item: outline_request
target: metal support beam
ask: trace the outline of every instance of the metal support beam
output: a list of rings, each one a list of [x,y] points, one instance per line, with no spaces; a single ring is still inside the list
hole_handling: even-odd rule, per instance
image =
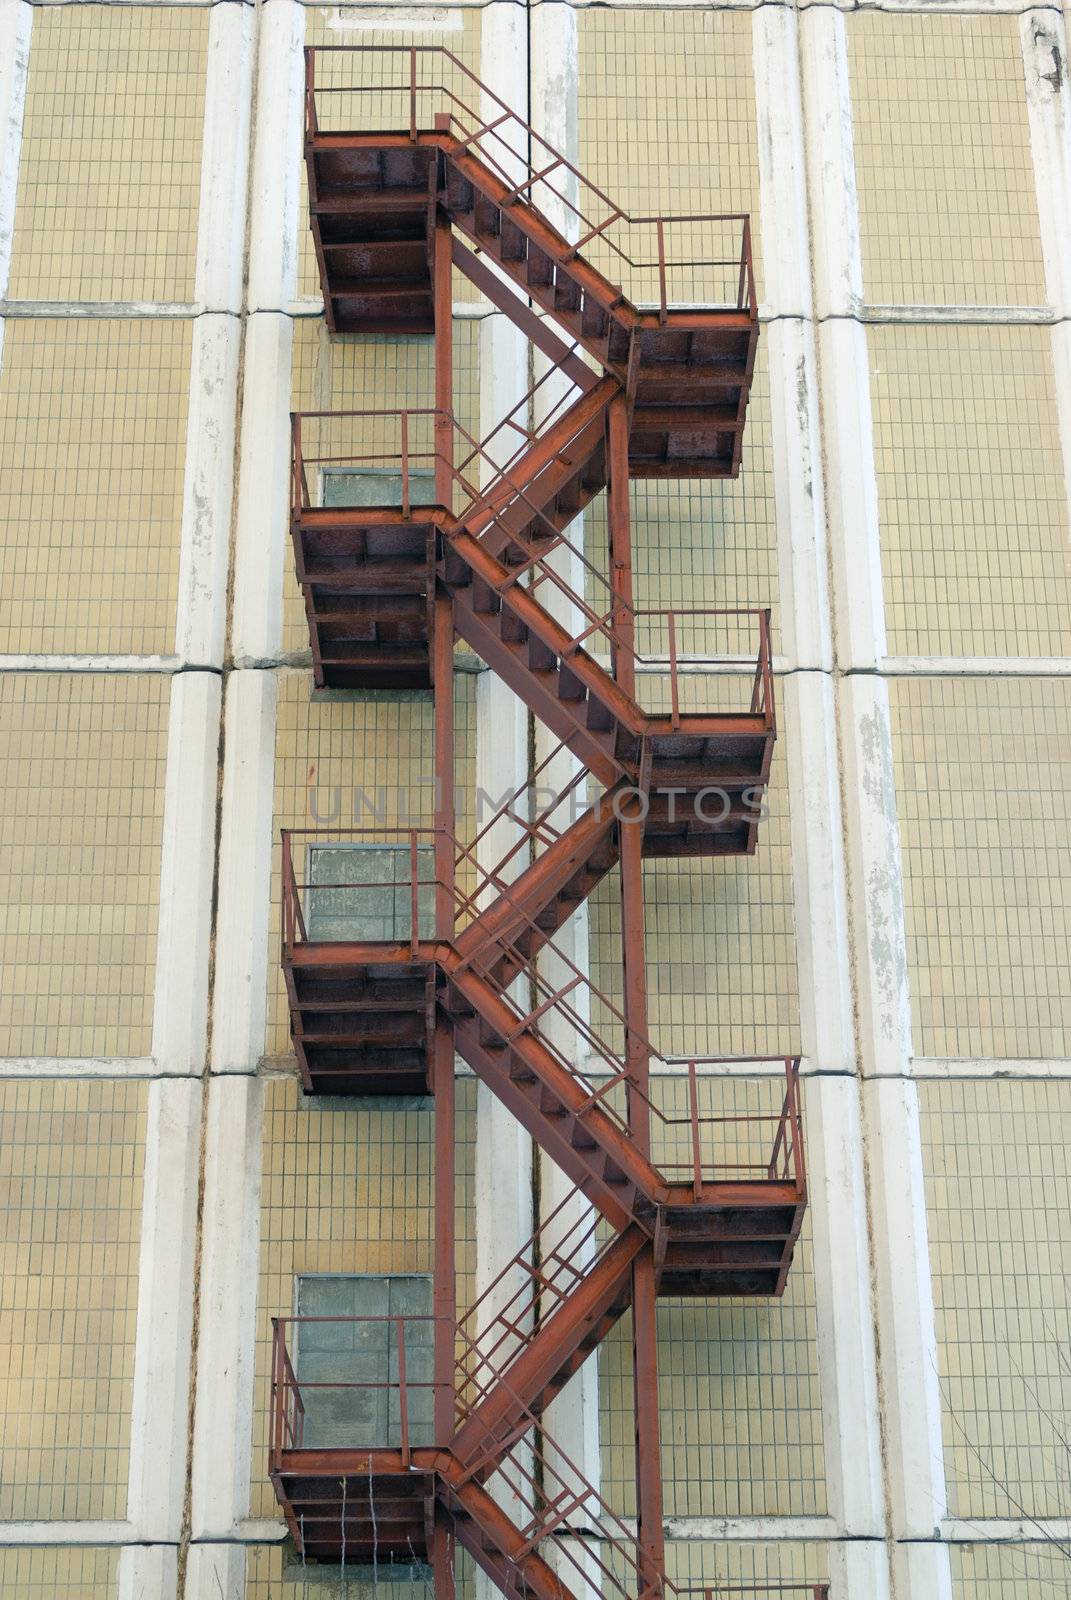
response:
[[[453,1534],[443,1524],[438,1524],[434,1530],[432,1551],[433,1589],[435,1600],[455,1600],[455,1573],[454,1562],[455,1542]]]
[[[635,697],[634,623],[631,614],[633,595],[629,485],[629,428],[628,404],[624,392],[610,399],[608,410],[608,443],[609,473],[607,514],[611,579],[615,599],[629,609],[629,613],[616,621],[615,634],[623,647],[612,651],[613,676],[630,696]]]
[[[440,212],[435,218],[433,234],[433,292],[435,339],[435,444],[436,454],[435,487],[437,502],[450,508],[453,489],[453,429],[452,320],[453,316],[451,286],[452,276],[452,238],[449,219]]]
[[[454,1432],[454,1379],[456,1304],[455,1248],[455,1091],[453,1030],[449,1022],[440,1019],[435,1031],[431,1069],[435,1101],[435,1126],[434,1211],[435,1245],[433,1295],[434,1323],[434,1435],[437,1446],[448,1446]],[[436,1596],[444,1593],[436,1584]]]
[[[660,1593],[664,1562],[664,1547],[657,1359],[656,1282],[653,1250],[647,1250],[634,1262],[632,1305],[634,1400],[636,1448],[635,1462],[638,1539],[646,1586],[653,1593]],[[629,1071],[628,1116],[634,1142],[644,1154],[650,1155],[649,1060],[642,851],[644,826],[639,818],[620,822],[621,927],[626,1029],[626,1057]],[[633,696],[635,691],[634,637],[631,610],[633,600],[628,459],[629,418],[626,398],[621,394],[610,401],[608,412],[609,490],[608,499],[609,550],[615,595],[630,611],[615,629],[623,647],[615,651],[614,672],[618,682]]]
[[[433,612],[432,673],[434,696],[435,826],[435,920],[437,937],[450,939],[453,934],[454,906],[454,810],[455,798],[454,761],[453,602],[444,592],[435,596]]]

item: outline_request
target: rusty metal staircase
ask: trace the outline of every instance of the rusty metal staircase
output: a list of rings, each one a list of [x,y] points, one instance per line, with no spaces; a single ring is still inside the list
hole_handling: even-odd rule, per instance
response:
[[[298,1064],[308,1093],[437,1093],[437,1249],[435,1314],[391,1319],[392,1354],[385,1380],[299,1381],[292,1355],[303,1318],[275,1318],[270,1475],[302,1554],[327,1561],[432,1561],[440,1600],[453,1595],[452,1546],[459,1543],[508,1598],[642,1600],[688,1594],[665,1575],[653,1366],[654,1295],[780,1295],[807,1204],[797,1061],[778,1061],[785,1088],[775,1104],[744,1117],[700,1110],[704,1062],[664,1063],[648,1039],[635,926],[625,935],[626,999],[618,1009],[556,940],[574,911],[616,867],[635,910],[642,858],[753,853],[775,732],[769,612],[650,613],[632,602],[627,489],[631,477],[728,477],[737,474],[758,329],[747,218],[685,218],[736,232],[738,248],[703,258],[689,235],[683,265],[666,253],[671,218],[630,218],[439,48],[344,47],[306,52],[306,153],[311,221],[332,332],[436,335],[436,405],[421,410],[304,414],[293,419],[291,525],[318,686],[435,688],[437,759],[450,765],[453,641],[462,638],[559,742],[472,841],[438,802],[435,827],[350,830],[396,863],[389,877],[325,879],[300,861],[325,830],[284,832],[282,957]],[[453,1309],[451,1154],[455,1050],[570,1180],[574,1189],[466,1313]],[[547,1433],[546,1408],[630,1309],[637,1387],[638,1523],[627,1525]],[[486,440],[472,438],[449,405],[450,271],[460,270],[547,358],[545,375]],[[320,1388],[388,1390],[392,1436],[328,1447],[306,1435],[306,1401]],[[725,635],[728,681],[743,688],[743,704],[711,712],[682,707],[681,636],[686,627]],[[399,89],[405,113],[398,133],[320,125],[325,95],[389,97]],[[569,527],[601,492],[609,495],[609,576],[596,569]],[[365,506],[325,492],[328,473],[371,468],[393,479],[392,503]],[[393,932],[314,920],[324,896],[343,895],[343,911],[387,892]],[[680,265],[730,286],[719,309],[673,302]],[[564,755],[577,770],[542,810],[530,800],[536,778]],[[479,116],[439,80],[452,72],[481,94]],[[338,454],[338,433],[376,433],[375,448]],[[413,1350],[432,1342],[433,1379],[412,1377]],[[675,1077],[688,1102],[663,1104],[652,1085]],[[484,863],[490,833],[513,840],[492,868]],[[638,233],[654,241],[649,258],[630,251]],[[417,1403],[433,1390],[434,1423]]]

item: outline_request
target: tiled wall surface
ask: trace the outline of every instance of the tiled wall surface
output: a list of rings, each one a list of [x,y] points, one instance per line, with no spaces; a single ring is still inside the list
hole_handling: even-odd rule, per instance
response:
[[[0,1083],[0,1186],[5,1214],[0,1281],[0,1398],[5,1421],[5,1467],[0,1500],[3,1521],[120,1519],[125,1515],[130,1402],[133,1373],[146,1094],[144,1083],[60,1081]],[[17,1557],[2,1551],[0,1559],[13,1567]],[[64,1578],[61,1564],[51,1570],[57,1584]]]
[[[55,300],[180,302],[192,300],[201,159],[208,16],[205,8],[141,6],[124,11],[92,3],[71,11],[45,6],[35,19],[26,101],[9,293],[14,298]]]
[[[901,15],[874,10],[854,16],[848,24],[854,133],[867,299],[883,305],[1043,305],[1046,299],[1018,24],[1014,16]]]
[[[923,1057],[1067,1058],[1071,1038],[1071,1007],[1065,977],[1071,871],[1067,848],[1069,778],[1067,754],[1071,702],[1067,680],[1011,678],[896,679],[891,692],[916,1051]]]
[[[3,832],[3,994],[0,998],[1,1049],[9,1056],[132,1056],[148,1054],[154,981],[164,773],[167,737],[167,680],[158,676],[41,673],[0,675],[0,705]]]
[[[1050,334],[1044,328],[1015,326],[879,326],[868,330],[889,652],[902,656],[1037,657],[1066,655],[1071,647],[1071,573],[1067,498],[1062,473]]]
[[[1066,1328],[1071,1297],[1063,1241],[1051,1218],[1071,1200],[1071,1169],[1068,1157],[1071,1111],[1065,1083],[971,1081],[925,1085],[922,1093],[923,1139],[948,1481],[953,1512],[964,1518],[1062,1518],[1067,1504],[1066,1421],[1071,1389],[1061,1330]]]
[[[0,387],[0,651],[7,653],[150,654],[171,652],[174,640],[191,343],[191,322],[148,320],[80,320],[37,319],[13,321],[6,329]]]
[[[213,16],[223,5],[34,5],[0,361],[0,1198],[2,1204],[0,1590],[14,1600],[100,1600],[118,1593],[120,1555],[102,1540],[138,1543],[126,1522],[139,1291],[154,1280],[141,1210],[174,1130],[151,1131],[157,929],[167,852],[192,824],[180,807],[164,829],[168,723],[190,662],[167,662],[180,632],[179,560],[196,554],[196,516],[183,526],[183,486],[202,440],[188,438],[202,180],[217,156],[203,138]],[[844,19],[858,194],[878,510],[895,796],[938,1360],[953,1600],[1033,1600],[1063,1576],[1043,1519],[1067,1517],[1066,1214],[1071,1005],[1067,998],[1070,523],[1062,447],[1071,401],[1052,351],[1021,23],[1013,14],[942,14],[864,7]],[[282,658],[260,670],[276,687],[265,1054],[241,1070],[265,1078],[259,1188],[245,1225],[258,1236],[250,1515],[279,1521],[264,1469],[271,1316],[291,1310],[296,1272],[426,1271],[432,1242],[433,1115],[425,1105],[306,1106],[293,1071],[278,950],[280,827],[351,822],[355,786],[377,802],[387,823],[430,815],[431,701],[422,695],[310,695],[305,618],[287,550]],[[836,1578],[853,1530],[841,1527],[826,1420],[842,1374],[818,1286],[837,1280],[812,1213],[780,1302],[663,1302],[658,1315],[666,1511],[689,1536],[669,1541],[670,1573],[681,1586]],[[634,214],[751,211],[762,291],[759,176],[771,96],[762,11],[619,5],[548,9],[577,48],[523,72],[533,97],[553,79],[580,169]],[[646,875],[651,1034],[666,1056],[775,1053],[800,1047],[807,909],[793,853],[806,804],[781,736],[756,857],[649,865]],[[785,511],[786,419],[796,415],[803,372],[779,360],[774,326],[761,337],[742,472],[737,482],[636,482],[631,491],[637,604],[651,608],[771,605],[777,652],[789,637],[785,554],[801,531]],[[306,217],[305,179],[296,167],[292,404],[301,409],[427,406],[433,368],[428,340],[328,338]],[[473,70],[507,7],[415,5],[392,19],[382,7],[295,7],[310,43],[445,46]],[[626,1515],[633,1510],[631,1356],[627,1318],[600,1352],[602,1492]],[[476,1091],[458,1079],[457,1218],[460,1304],[474,1296]],[[455,282],[455,402],[462,425],[478,438],[485,305]],[[365,56],[361,97],[338,102],[342,122],[406,123],[409,57]],[[501,734],[477,715],[477,674],[460,659],[456,683],[460,836],[472,836],[477,743]],[[303,1600],[311,1585],[257,1524],[245,1565],[248,1600]],[[620,987],[617,882],[607,881],[591,900],[591,977],[614,999]],[[651,229],[613,234],[640,264],[607,263],[653,293]],[[689,707],[716,705],[744,679],[696,673],[683,684]],[[690,260],[730,234],[688,223],[668,236]],[[1038,1538],[990,1542],[979,1520],[1041,1520]],[[597,502],[584,517],[585,554],[605,560],[605,512]],[[690,623],[687,648],[707,658],[723,652],[717,623]],[[711,1105],[738,1107],[753,1084],[706,1079]],[[478,93],[456,65],[426,72],[472,104]],[[268,51],[264,4],[249,9],[250,59]],[[832,825],[845,838],[864,796],[844,789]],[[671,276],[670,299],[701,293],[695,266]],[[392,424],[364,425],[357,449],[385,449]],[[800,662],[782,656],[780,724]],[[345,82],[351,64],[323,56],[320,81]],[[57,1525],[25,1549],[16,1522]],[[823,427],[835,421],[839,395],[825,392]]]

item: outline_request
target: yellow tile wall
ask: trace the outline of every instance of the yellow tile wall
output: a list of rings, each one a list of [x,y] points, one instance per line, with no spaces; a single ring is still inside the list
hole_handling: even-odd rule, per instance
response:
[[[1066,1082],[974,1081],[921,1083],[920,1096],[930,1250],[937,1326],[946,1472],[952,1514],[965,1518],[1061,1517],[1067,1512],[1067,1418],[1071,1409],[1071,1375],[1065,1355],[1071,1291],[1067,1273],[1065,1219],[1071,1206],[1071,1106]],[[1021,1578],[1026,1560],[1011,1566]],[[1041,1562],[1034,1572],[1053,1572]]]
[[[1071,684],[1061,679],[900,679],[890,683],[895,770],[903,868],[915,1055],[1000,1058],[1067,1056],[1071,1045],[1071,1003],[1065,974],[1071,898],[1071,862],[1067,849],[1071,787]]]
[[[191,342],[191,323],[148,320],[15,320],[7,324],[0,387],[0,653],[168,653],[174,646]]]
[[[826,1509],[822,1421],[809,1223],[807,1219],[782,1298],[714,1301],[669,1298],[658,1303],[659,1388],[665,1508],[667,1516],[821,1515]],[[634,1410],[630,1325],[626,1317],[599,1349],[603,1493],[615,1508],[634,1515]],[[743,1116],[779,1112],[784,1094],[783,1079],[700,1078],[700,1115]],[[773,1122],[706,1130],[704,1153],[728,1163],[761,1164],[767,1161],[777,1127]],[[686,1130],[664,1129],[654,1121],[653,1158],[671,1179],[681,1176],[669,1163],[690,1159]],[[683,1078],[653,1082],[652,1099],[668,1116],[687,1116],[687,1085]]]
[[[789,845],[788,798],[784,745],[777,743],[766,800],[771,815],[760,825],[757,852],[751,857],[650,861],[644,870],[649,1023],[652,1042],[666,1056],[791,1053],[796,1049],[799,1021]],[[621,993],[621,949],[619,929],[619,878],[615,872],[601,884],[591,901],[591,970],[593,983],[619,1005]],[[610,1018],[593,1006],[596,1028],[609,1030]]]
[[[633,217],[676,214],[752,213],[755,268],[761,294],[757,145],[752,56],[752,20],[748,12],[589,8],[578,12],[579,66],[579,170]],[[634,300],[658,299],[657,240],[653,227],[609,232],[633,260],[656,264],[635,273],[593,241],[584,254],[616,281],[626,276]],[[665,243],[667,260],[737,259],[741,245],[737,226],[668,228]],[[736,293],[736,268],[710,268],[670,271],[666,290],[670,300],[720,303]],[[606,216],[605,205],[589,193],[586,213],[593,222]]]
[[[312,695],[311,679],[303,672],[282,673],[279,683],[273,871],[269,950],[276,952],[280,925],[281,828],[288,827],[430,826],[434,819],[433,706],[430,692]],[[476,831],[472,820],[475,797],[475,675],[455,673],[457,835],[467,842]],[[268,1055],[290,1054],[288,1011],[281,968],[275,960],[269,967]]]
[[[13,1082],[0,1083],[0,1189],[4,1219],[0,1235],[0,1406],[5,1418],[5,1470],[0,1495],[0,1519],[112,1519],[125,1517],[130,1408],[133,1371],[146,1093],[145,1083],[92,1081]],[[88,1595],[90,1576],[75,1554],[40,1555],[38,1570],[7,1551],[0,1554],[13,1583],[24,1583],[26,1595],[47,1593],[46,1578],[57,1582],[59,1594]],[[87,1564],[97,1576],[102,1556]],[[4,1594],[18,1593],[2,1583]]]
[[[75,1547],[0,1548],[0,1587],[9,1600],[100,1600],[116,1591],[119,1552],[113,1549]]]
[[[275,1077],[266,1082],[263,1147],[252,1499],[254,1516],[275,1516],[277,1507],[267,1475],[267,1431],[270,1397],[271,1316],[292,1314],[295,1274],[310,1272],[431,1272],[433,1265],[434,1106],[431,1099],[304,1100],[296,1077]],[[457,1162],[458,1302],[463,1309],[471,1296],[472,1244],[472,1159],[475,1113],[475,1082],[468,1077],[457,1084]]]
[[[104,5],[44,6],[34,18],[9,291],[12,298],[47,299],[185,301],[193,298],[208,23],[208,8],[133,7],[119,11]]]
[[[665,1544],[667,1573],[680,1588],[695,1590],[717,1583],[760,1586],[793,1583],[825,1581],[828,1576],[828,1550],[824,1545],[789,1542],[768,1543],[761,1541],[669,1541]],[[810,1600],[805,1595],[798,1600]]]
[[[1041,328],[879,326],[868,330],[881,528],[881,549],[890,654],[1027,656],[1071,653],[1071,549],[1049,332]]]
[[[150,1048],[168,707],[170,680],[164,677],[10,674],[0,676],[0,964],[6,977],[0,1001],[0,1055],[115,1056],[147,1054]]]
[[[876,304],[1044,304],[1045,292],[1018,20],[1014,17],[907,15],[872,9],[847,20],[865,298]]]
[[[775,637],[777,632],[777,549],[773,490],[769,384],[766,341],[760,338],[746,429],[741,474],[736,480],[636,480],[630,490],[635,605],[639,608],[687,610],[741,606],[772,606]],[[586,559],[604,576],[607,570],[606,495],[602,495],[585,512],[584,534]],[[678,630],[681,651],[714,654],[725,647],[717,641],[717,623],[697,619],[692,625],[681,615]],[[608,610],[608,594],[604,584],[588,579],[588,603]],[[651,643],[652,652],[667,653],[665,623],[659,621],[660,643]]]
[[[950,1551],[954,1600],[1031,1600],[1048,1591],[1058,1594],[1068,1557],[1063,1543],[1039,1539],[1033,1543],[956,1544]]]

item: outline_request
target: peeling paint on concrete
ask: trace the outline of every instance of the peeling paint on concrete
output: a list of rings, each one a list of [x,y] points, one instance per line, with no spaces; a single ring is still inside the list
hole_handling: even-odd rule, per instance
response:
[[[9,277],[17,192],[17,184],[28,73],[32,18],[32,8],[25,3],[10,2],[0,10],[0,299],[6,294]]]

